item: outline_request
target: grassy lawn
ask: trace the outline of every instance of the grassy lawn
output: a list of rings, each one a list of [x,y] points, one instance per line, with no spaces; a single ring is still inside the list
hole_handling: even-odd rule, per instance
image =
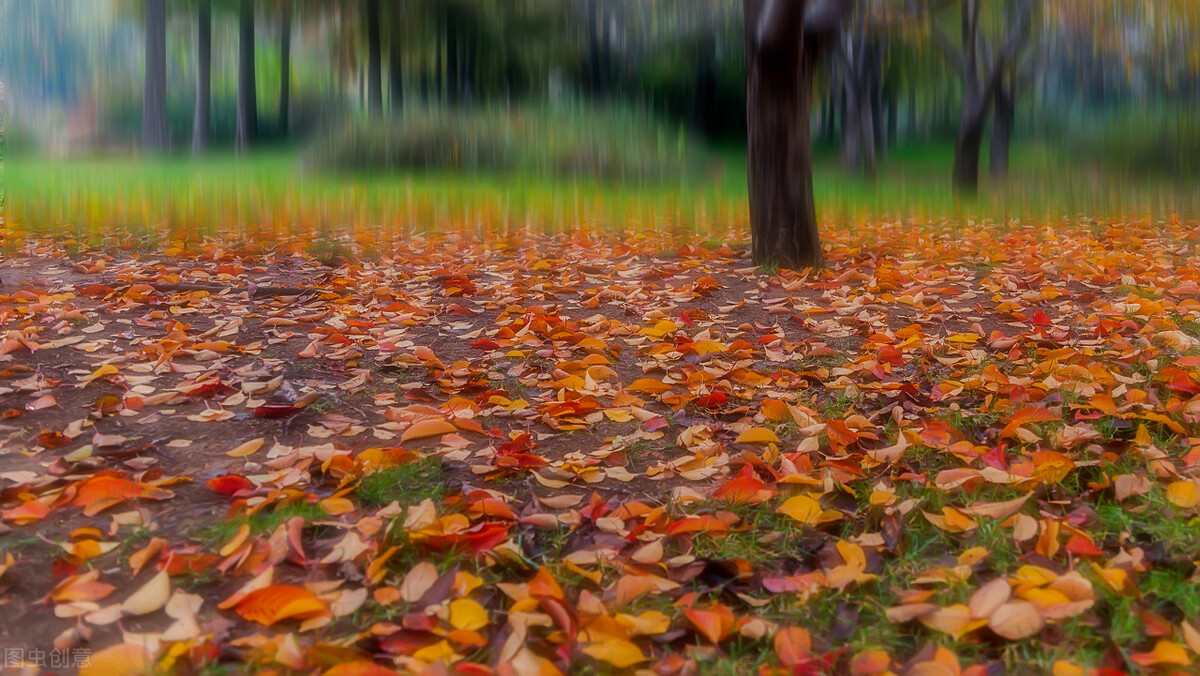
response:
[[[449,230],[489,237],[525,227],[552,233],[569,229],[693,233],[703,237],[744,240],[747,226],[744,156],[735,151],[705,153],[707,165],[679,177],[640,184],[493,174],[454,175],[433,173],[341,174],[311,170],[298,152],[272,152],[241,159],[230,155],[145,161],[133,157],[62,161],[11,157],[5,176],[9,198],[7,220],[13,235],[61,235],[86,243],[131,244],[154,248],[167,236],[177,246],[219,233],[224,238],[245,236],[250,241],[309,242],[347,234],[366,245],[392,237]],[[820,219],[827,224],[880,220],[1056,220],[1087,218],[1185,218],[1197,212],[1200,196],[1186,184],[1124,180],[1067,160],[1040,145],[1015,148],[1012,177],[1003,183],[985,182],[978,196],[966,199],[954,195],[948,179],[953,152],[947,145],[893,148],[875,180],[849,176],[838,165],[835,151],[818,150],[813,178]]]

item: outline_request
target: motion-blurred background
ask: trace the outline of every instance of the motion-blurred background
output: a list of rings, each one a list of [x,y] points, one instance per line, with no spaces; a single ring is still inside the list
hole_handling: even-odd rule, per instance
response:
[[[732,0],[3,0],[0,4],[0,55],[4,93],[7,227],[36,233],[69,228],[93,238],[97,228],[139,235],[165,223],[184,234],[231,227],[275,228],[281,234],[333,227],[417,230],[467,224],[563,228],[593,225],[710,230],[719,237],[745,226],[745,49],[742,1]],[[1200,4],[1192,0],[862,0],[824,54],[812,93],[815,187],[820,218],[1185,216],[1200,200],[1192,186],[1200,170],[1200,41]],[[954,190],[953,167],[974,156],[979,168],[978,192]]]

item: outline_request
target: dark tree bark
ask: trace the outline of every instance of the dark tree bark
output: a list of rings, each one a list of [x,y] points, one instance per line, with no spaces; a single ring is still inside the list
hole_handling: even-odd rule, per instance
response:
[[[868,79],[871,105],[871,118],[875,152],[877,160],[886,157],[888,139],[884,109],[883,56],[883,49],[877,41],[872,41],[868,60],[869,75]]]
[[[399,17],[394,17],[390,27],[388,76],[389,80],[389,107],[392,114],[397,114],[403,109],[403,95],[404,79],[403,74],[401,34]]]
[[[290,100],[291,78],[291,56],[292,8],[286,3],[281,6],[280,29],[280,85],[278,111],[278,125],[281,136],[286,139],[290,130]]]
[[[458,27],[454,17],[448,17],[446,35],[446,76],[447,100],[452,105],[458,105],[461,89],[460,46]]]
[[[192,145],[193,152],[198,154],[204,152],[209,146],[211,114],[211,5],[210,0],[201,0],[198,5],[197,14],[197,65],[196,98],[193,124]]]
[[[876,61],[881,57],[873,41],[867,37],[866,26],[861,23],[853,28],[843,31],[836,48],[841,65],[842,81],[845,93],[845,110],[843,119],[841,156],[843,165],[848,169],[869,177],[876,176],[879,144],[881,113],[877,108],[877,80],[881,69],[876,67]]]
[[[955,158],[952,178],[955,189],[960,192],[973,193],[978,190],[980,153],[983,131],[1003,74],[1021,46],[1028,30],[1032,9],[1032,0],[1021,0],[1013,6],[1017,15],[1011,17],[1002,48],[994,54],[980,28],[980,0],[963,0],[961,19],[961,46],[956,48],[935,22],[935,38],[953,64],[959,68],[963,81],[964,97],[959,119],[955,145]]]
[[[758,264],[773,264],[790,269],[821,265],[822,255],[813,199],[810,124],[811,83],[815,57],[814,45],[803,34],[803,17],[808,0],[744,0],[747,53],[747,109],[749,197],[753,261]]]
[[[446,37],[448,31],[447,20],[443,13],[437,34],[436,39],[434,74],[434,94],[440,103],[445,103],[446,97],[445,65]]]
[[[148,150],[154,152],[163,152],[169,148],[169,135],[167,111],[166,68],[166,13],[165,0],[146,0],[145,61],[145,73],[142,126],[143,145]]]
[[[602,98],[606,93],[603,88],[601,71],[602,67],[601,62],[600,30],[598,8],[598,0],[587,0],[586,11],[588,30],[588,46],[589,56],[590,86],[592,95],[597,98]]]
[[[383,105],[382,90],[382,72],[380,14],[380,0],[365,0],[366,6],[366,19],[368,38],[368,73],[367,77],[368,103],[369,109],[372,115],[382,114]]]
[[[257,138],[257,95],[255,65],[255,21],[253,0],[241,0],[239,22],[239,50],[236,123],[236,145],[238,150],[246,150]]]
[[[885,143],[895,144],[898,137],[898,131],[899,127],[898,120],[898,98],[893,87],[889,85],[884,89],[884,100],[886,104],[887,113],[886,122],[886,139]]]
[[[1015,116],[1014,86],[1010,83],[997,88],[994,99],[993,126],[990,147],[990,173],[993,178],[1001,179],[1007,177],[1009,168],[1011,132]]]

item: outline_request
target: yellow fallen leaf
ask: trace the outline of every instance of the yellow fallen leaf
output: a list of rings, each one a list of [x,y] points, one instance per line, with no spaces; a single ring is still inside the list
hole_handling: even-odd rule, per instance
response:
[[[257,438],[245,442],[234,449],[226,453],[227,456],[237,458],[250,456],[260,449],[264,444],[265,438]]]
[[[449,604],[449,622],[455,629],[476,631],[485,627],[489,624],[487,611],[482,605],[471,599],[456,599]]]
[[[784,514],[802,523],[809,525],[816,525],[821,517],[823,510],[817,501],[807,496],[797,495],[787,500],[777,509],[778,513]]]
[[[122,605],[122,611],[128,615],[145,615],[162,608],[167,602],[171,594],[169,576],[166,570],[162,570],[129,597]]]
[[[1191,509],[1197,506],[1197,487],[1195,481],[1177,481],[1170,484],[1167,489],[1167,498],[1169,502],[1178,507],[1185,509]]]
[[[627,669],[646,660],[645,655],[637,645],[627,640],[616,638],[608,638],[597,643],[592,643],[583,648],[583,652],[592,658],[609,663],[619,669]]]
[[[736,443],[780,443],[780,439],[772,430],[762,427],[754,427],[743,432],[735,439]]]
[[[450,423],[444,420],[425,420],[412,424],[401,436],[402,442],[447,434],[456,431],[456,427]]]
[[[152,657],[148,650],[141,645],[122,643],[101,650],[89,655],[85,665],[80,666],[78,673],[81,676],[110,676],[116,674],[137,674],[146,673],[151,667]]]

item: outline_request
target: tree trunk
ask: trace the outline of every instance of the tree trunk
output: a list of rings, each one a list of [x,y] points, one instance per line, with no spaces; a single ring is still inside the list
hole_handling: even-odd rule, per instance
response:
[[[587,0],[586,6],[590,78],[590,86],[593,97],[600,98],[604,95],[601,72],[601,55],[598,10],[597,6],[598,0]]]
[[[399,114],[403,106],[403,76],[399,18],[395,17],[392,23],[389,44],[389,107],[392,114]]]
[[[748,177],[753,261],[795,269],[821,265],[821,251],[812,190],[812,169],[809,112],[814,55],[811,50],[806,50],[801,28],[801,19],[806,2],[797,0],[786,25],[771,32],[787,36],[777,42],[760,44],[761,31],[757,31],[767,0],[744,0],[747,52]]]
[[[157,152],[167,151],[169,144],[169,135],[167,109],[166,68],[166,13],[165,0],[146,0],[145,59],[145,73],[142,126],[143,144],[148,151]]]
[[[971,110],[979,106],[966,105],[964,109],[955,143],[953,175],[953,184],[956,190],[969,194],[977,193],[979,180],[979,158],[986,115]]]
[[[281,8],[280,43],[280,84],[278,114],[278,123],[280,136],[285,139],[289,136],[290,120],[291,57],[292,10],[289,4],[283,4]]]
[[[898,99],[894,89],[889,86],[884,93],[884,99],[887,111],[886,124],[886,143],[895,144],[898,138]]]
[[[843,131],[842,160],[847,169],[858,172],[867,177],[875,177],[877,168],[877,152],[876,137],[877,131],[874,112],[874,103],[870,85],[862,81],[853,73],[847,73],[845,80],[846,84],[846,104]]]
[[[868,64],[867,79],[871,113],[871,132],[874,143],[874,153],[877,158],[886,156],[887,143],[886,124],[883,108],[883,77],[882,50],[877,42],[873,42],[867,53],[869,60]]]
[[[197,11],[197,80],[192,142],[193,153],[203,153],[209,146],[211,113],[211,5],[210,0],[200,0]]]
[[[990,146],[990,172],[992,177],[1002,179],[1008,176],[1009,164],[1011,131],[1015,113],[1015,104],[1013,94],[1011,89],[1001,86],[996,91],[994,99],[994,107],[993,128]]]
[[[257,102],[255,60],[255,25],[253,0],[241,0],[239,24],[239,57],[237,90],[236,133],[236,146],[239,151],[246,150],[257,138]]]
[[[382,91],[382,69],[380,19],[380,0],[366,0],[366,18],[368,37],[368,74],[367,78],[368,102],[369,110],[372,115],[378,115],[382,113],[383,104]]]
[[[451,105],[457,105],[461,88],[460,53],[459,37],[458,30],[454,17],[450,17],[447,22],[446,45],[446,70],[448,101]]]
[[[434,79],[434,94],[438,100],[439,104],[444,104],[446,99],[444,56],[446,40],[446,35],[448,31],[447,23],[443,15],[441,24],[437,33],[435,52]]]

